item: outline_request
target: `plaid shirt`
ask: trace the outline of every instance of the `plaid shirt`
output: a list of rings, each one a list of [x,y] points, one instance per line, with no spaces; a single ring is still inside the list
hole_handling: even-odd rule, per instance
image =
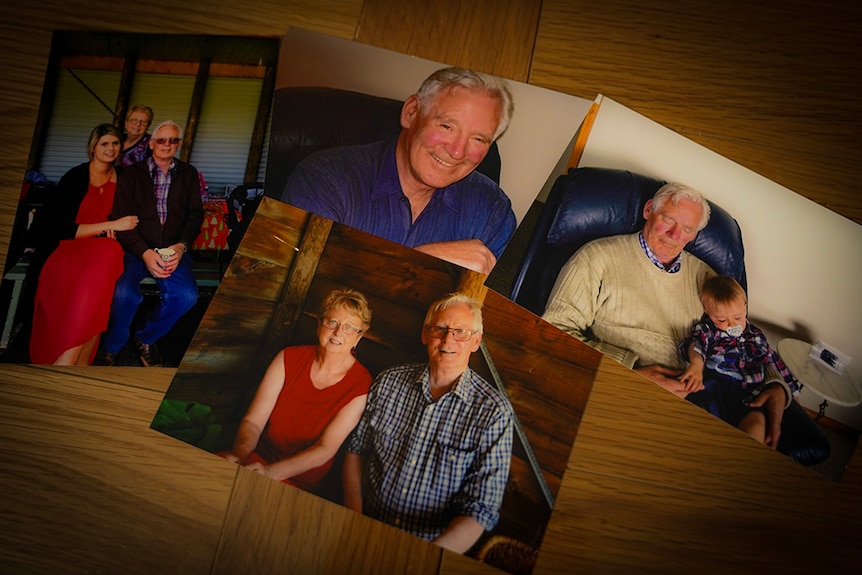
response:
[[[799,384],[783,362],[777,352],[770,347],[764,334],[759,328],[748,322],[741,336],[734,338],[716,327],[705,313],[699,322],[695,324],[688,336],[680,343],[679,350],[684,358],[688,358],[687,350],[691,342],[695,342],[695,351],[704,357],[706,367],[734,379],[741,381],[743,387],[763,383],[765,376],[765,367],[770,364],[781,376],[788,385],[792,394],[796,395],[799,391]]]
[[[146,158],[153,181],[153,189],[156,200],[158,214],[161,223],[164,224],[167,214],[167,204],[169,189],[171,184],[172,176],[176,167],[176,161],[172,158],[170,166],[166,175],[156,164],[152,157]]]
[[[649,259],[655,266],[669,273],[675,273],[680,272],[682,260],[682,254],[680,253],[671,264],[672,265],[666,267],[655,255],[647,243],[642,231],[638,235],[639,243]]]
[[[513,411],[507,399],[469,368],[445,395],[435,402],[430,393],[428,364],[415,364],[384,370],[371,386],[365,413],[348,440],[348,450],[361,456],[363,464],[362,489],[364,513],[428,540],[437,537],[457,515],[474,517],[487,531],[497,524],[511,459]]]

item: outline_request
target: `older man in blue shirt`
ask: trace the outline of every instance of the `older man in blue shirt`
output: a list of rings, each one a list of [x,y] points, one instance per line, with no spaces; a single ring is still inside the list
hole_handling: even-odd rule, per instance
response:
[[[457,552],[467,552],[485,530],[491,530],[497,523],[510,467],[514,413],[507,398],[468,367],[470,355],[480,347],[482,333],[482,319],[478,302],[457,292],[431,305],[423,327],[422,340],[428,351],[429,363],[396,367],[383,371],[375,380],[369,393],[365,413],[348,440],[344,469],[345,506],[351,508]]]
[[[496,183],[475,170],[487,154],[491,145],[507,129],[514,106],[505,81],[495,77],[458,68],[446,68],[433,73],[413,96],[408,97],[401,110],[401,131],[397,138],[368,145],[336,148],[310,155],[292,171],[282,196],[284,202],[485,274],[490,272],[515,230],[516,222],[509,199]]]

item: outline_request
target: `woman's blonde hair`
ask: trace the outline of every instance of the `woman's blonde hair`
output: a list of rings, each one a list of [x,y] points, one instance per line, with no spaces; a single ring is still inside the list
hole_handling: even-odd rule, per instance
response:
[[[359,317],[363,324],[362,329],[366,332],[371,327],[372,311],[365,296],[361,293],[351,288],[341,288],[332,291],[320,304],[319,313],[319,318],[324,318],[330,311],[341,308]]]

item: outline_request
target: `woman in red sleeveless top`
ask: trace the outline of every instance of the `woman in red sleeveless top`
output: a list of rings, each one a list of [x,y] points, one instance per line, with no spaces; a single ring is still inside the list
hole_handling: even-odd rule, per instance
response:
[[[36,230],[36,260],[45,263],[39,272],[30,345],[30,362],[40,364],[71,365],[88,365],[95,354],[100,335],[107,327],[115,282],[123,270],[123,249],[115,238],[115,232],[132,229],[138,224],[136,215],[109,221],[117,180],[114,163],[120,151],[121,131],[109,124],[100,124],[91,133],[88,146],[89,161],[70,170],[61,178],[53,195],[40,210]]]
[[[270,364],[240,425],[232,450],[222,455],[228,459],[275,479],[309,490],[314,490],[332,467],[336,453],[363,413],[371,380],[369,371],[355,359],[354,350],[362,335],[370,328],[371,314],[366,298],[354,289],[340,289],[332,292],[321,304],[316,345],[289,346],[278,353]]]

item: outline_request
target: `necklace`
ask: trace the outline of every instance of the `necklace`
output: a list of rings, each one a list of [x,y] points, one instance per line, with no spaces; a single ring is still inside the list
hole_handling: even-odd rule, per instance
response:
[[[97,183],[96,175],[100,176],[103,174],[91,174],[90,180],[92,185],[98,189],[100,195],[104,193],[104,185],[114,180],[115,176],[115,171],[112,166],[107,172],[107,174],[101,181]]]

